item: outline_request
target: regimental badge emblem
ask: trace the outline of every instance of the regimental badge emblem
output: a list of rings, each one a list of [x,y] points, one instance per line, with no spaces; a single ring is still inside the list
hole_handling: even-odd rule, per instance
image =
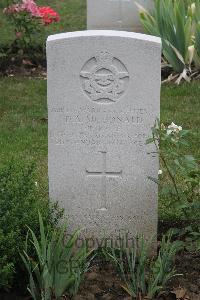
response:
[[[116,102],[125,92],[128,86],[129,80],[129,74],[127,69],[123,63],[119,59],[115,58],[112,54],[106,51],[102,51],[96,54],[93,58],[89,59],[85,64],[82,69],[80,75],[82,83],[82,87],[84,91],[91,100],[97,103],[107,104]]]

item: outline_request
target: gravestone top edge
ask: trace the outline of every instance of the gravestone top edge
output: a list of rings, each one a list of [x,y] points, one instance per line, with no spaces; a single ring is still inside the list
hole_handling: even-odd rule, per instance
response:
[[[86,31],[67,32],[48,36],[47,41],[47,43],[62,40],[73,38],[88,37],[101,37],[99,36],[106,37],[116,37],[131,38],[137,40],[148,41],[157,44],[161,46],[161,38],[155,36],[144,34],[133,32],[122,31],[112,30],[84,30]]]

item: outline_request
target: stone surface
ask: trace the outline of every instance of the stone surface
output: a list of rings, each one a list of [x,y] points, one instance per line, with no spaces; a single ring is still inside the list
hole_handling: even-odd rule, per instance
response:
[[[156,149],[144,143],[151,133],[151,127],[160,112],[160,67],[161,43],[159,38],[145,35],[119,31],[87,31],[55,35],[48,38],[47,47],[48,75],[48,104],[49,148],[48,157],[50,198],[59,201],[69,216],[69,230],[83,228],[91,248],[94,244],[101,246],[106,242],[111,243],[117,238],[120,232],[128,232],[127,239],[139,234],[144,234],[146,238],[156,235],[157,227],[157,185],[147,178],[148,176],[157,177],[159,167],[157,155],[150,153]],[[104,235],[108,240],[103,240]]]
[[[144,30],[139,17],[138,8],[136,2],[144,7],[149,10],[153,9],[153,4],[154,0],[136,0],[138,1],[132,0],[87,0],[87,29],[105,29],[122,30],[139,32],[143,32]]]

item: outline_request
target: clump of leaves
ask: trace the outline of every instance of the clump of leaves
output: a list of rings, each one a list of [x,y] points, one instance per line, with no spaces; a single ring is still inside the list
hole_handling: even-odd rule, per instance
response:
[[[79,231],[74,232],[65,242],[66,232],[66,225],[51,232],[45,232],[43,221],[41,216],[39,213],[40,235],[40,239],[38,239],[33,231],[29,227],[25,249],[21,256],[29,275],[29,285],[28,289],[31,295],[34,300],[44,300],[59,299],[66,291],[71,295],[75,295],[77,292],[81,281],[84,274],[87,270],[89,266],[88,255],[91,253],[87,251],[86,243],[84,243],[78,248],[76,244],[79,235]],[[28,252],[28,243],[31,243],[34,247],[36,255],[34,256]]]
[[[183,241],[183,243],[184,247],[187,251],[192,252],[200,251],[200,229],[198,220],[197,223],[192,223],[191,225],[181,228],[175,228],[173,229],[174,235],[174,237],[179,239]]]
[[[62,210],[59,209],[57,205],[50,205],[48,201],[42,198],[39,190],[35,184],[35,168],[34,164],[28,164],[22,167],[21,165],[13,162],[13,163],[0,169],[0,289],[8,289],[18,282],[18,278],[24,278],[23,274],[24,270],[22,266],[19,251],[22,251],[27,233],[26,226],[30,226],[38,236],[39,232],[38,215],[38,209],[40,210],[43,216],[45,227],[54,228],[61,219],[63,214]],[[21,279],[20,284],[22,286],[26,284]]]
[[[160,249],[157,256],[151,259],[149,256],[150,252],[150,243],[145,241],[144,237],[139,237],[132,247],[126,248],[122,247],[122,246],[118,249],[110,248],[106,248],[103,250],[106,257],[113,262],[120,274],[124,283],[123,287],[126,292],[132,297],[136,299],[151,299],[155,298],[159,294],[164,291],[170,279],[178,275],[173,265],[173,260],[176,254],[181,247],[179,242],[171,242],[172,233],[170,233],[163,237],[161,242]]]
[[[183,78],[189,82],[192,74],[192,69],[194,66],[194,72],[200,69],[199,27],[200,5],[200,0],[175,0],[177,1],[169,0],[155,0],[154,4],[154,8],[152,12],[147,11],[145,8],[138,4],[140,16],[140,19],[145,29],[149,34],[161,37],[163,48],[163,54],[165,61],[170,64],[175,72],[181,74],[174,78],[178,77],[176,82],[179,83]]]
[[[186,154],[190,145],[189,138],[193,133],[189,130],[185,130],[172,122],[168,127],[161,123],[157,119],[152,130],[152,137],[147,140],[147,144],[154,144],[157,152],[159,154],[162,173],[158,182],[157,178],[148,177],[153,181],[159,184],[160,192],[161,196],[170,207],[176,210],[179,210],[184,218],[197,217],[199,206],[200,208],[200,174],[198,162],[191,154]]]

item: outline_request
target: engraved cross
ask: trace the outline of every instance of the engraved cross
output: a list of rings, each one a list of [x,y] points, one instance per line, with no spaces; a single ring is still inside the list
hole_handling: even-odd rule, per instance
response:
[[[102,180],[102,195],[103,207],[98,210],[102,210],[101,211],[107,210],[107,185],[106,183],[107,177],[121,177],[122,175],[122,170],[120,171],[113,172],[107,171],[107,156],[106,158],[107,152],[103,151],[100,151],[101,154],[102,152],[102,169],[99,171],[90,171],[86,169],[86,175],[89,176],[96,176],[101,178]]]

